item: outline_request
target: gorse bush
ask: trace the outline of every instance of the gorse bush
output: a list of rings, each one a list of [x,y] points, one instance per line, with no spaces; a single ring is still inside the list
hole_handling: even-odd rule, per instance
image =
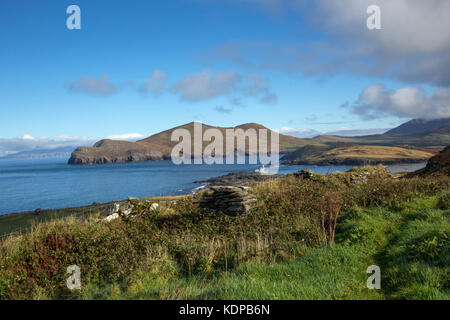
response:
[[[450,188],[449,178],[391,179],[383,168],[374,169],[367,175],[361,170],[325,176],[316,176],[312,179],[298,178],[292,175],[255,184],[252,190],[258,201],[251,213],[234,217],[219,213],[210,213],[198,209],[195,202],[197,196],[190,196],[151,212],[149,204],[139,205],[135,210],[139,218],[121,219],[106,223],[94,217],[86,219],[63,219],[37,225],[28,233],[7,239],[0,244],[0,298],[5,299],[53,298],[75,298],[93,293],[92,289],[123,281],[133,272],[145,266],[161,274],[200,275],[211,276],[232,270],[247,262],[275,263],[291,260],[303,255],[306,248],[327,246],[335,241],[353,243],[366,239],[371,230],[341,230],[341,234],[335,234],[340,220],[353,214],[355,207],[368,208],[375,206],[398,209],[406,202],[420,195],[433,195]],[[71,292],[66,288],[67,268],[70,264],[81,267],[83,285],[81,292]],[[415,247],[424,254],[442,255],[442,235],[438,235],[437,245],[433,248],[434,238],[426,238]],[[364,179],[360,181],[353,176],[364,173]]]

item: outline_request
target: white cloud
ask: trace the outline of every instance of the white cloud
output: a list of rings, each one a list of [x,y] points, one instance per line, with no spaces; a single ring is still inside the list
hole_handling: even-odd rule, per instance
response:
[[[0,156],[17,153],[17,152],[28,151],[43,149],[52,149],[64,147],[71,147],[75,148],[82,145],[91,145],[95,143],[96,139],[87,137],[81,137],[59,136],[50,138],[44,137],[36,138],[28,134],[23,134],[25,135],[19,137],[13,138],[0,138]]]
[[[28,134],[25,134],[20,137],[20,138],[24,140],[34,140],[36,139],[32,136]]]
[[[19,137],[9,138],[0,138],[0,157],[3,156],[20,152],[24,152],[38,150],[48,150],[65,147],[75,149],[80,146],[92,146],[96,141],[100,140],[99,138],[70,136],[64,135],[52,137],[34,137],[29,134],[25,134]],[[148,136],[137,133],[131,133],[127,134],[116,134],[108,136],[107,139],[135,141],[146,138]]]
[[[396,90],[388,90],[381,83],[376,85],[372,85],[364,89],[357,100],[351,104],[345,104],[352,112],[364,119],[374,119],[389,116],[393,116],[401,118],[416,118],[429,119],[446,118],[450,117],[450,89],[436,89],[430,96],[422,87],[407,87]]]
[[[259,97],[259,102],[263,104],[271,104],[277,102],[277,95],[270,91],[270,81],[256,73],[241,75],[234,71],[217,72],[215,75],[210,70],[206,70],[199,73],[195,73],[184,77],[173,87],[175,92],[179,94],[182,100],[194,102],[197,101],[213,99],[222,96],[239,95],[249,97]],[[240,103],[240,98],[233,96],[232,101]]]
[[[264,78],[261,75],[254,73],[245,76],[245,82],[242,89],[245,95],[250,96],[260,96],[260,103],[265,104],[269,104],[276,103],[278,98],[275,93],[270,92],[270,82],[268,79]]]
[[[166,84],[168,76],[166,72],[159,70],[154,70],[151,75],[149,81],[143,84],[138,90],[142,93],[151,93],[155,95],[158,95],[162,93],[166,86]]]
[[[232,92],[241,78],[235,71],[218,72],[212,75],[211,71],[206,70],[199,73],[196,73],[183,77],[174,87],[175,92],[179,94],[182,99],[188,101],[197,101],[215,98],[219,96],[226,95]]]
[[[146,138],[147,136],[142,134],[136,133],[131,133],[127,134],[121,134],[111,135],[107,137],[106,138],[106,139],[119,140],[135,141]]]
[[[359,46],[367,46],[364,42],[373,45],[378,50],[391,55],[398,54],[413,54],[434,52],[450,48],[450,22],[448,18],[450,14],[450,2],[446,0],[367,0],[318,0],[317,5],[317,14],[321,15],[321,25],[332,33],[347,36],[353,36],[358,35]],[[381,9],[382,30],[376,31],[368,30],[365,26],[367,17],[366,10],[369,5],[378,5]]]
[[[226,43],[208,51],[203,58],[229,61],[247,67],[258,69],[275,69],[317,76],[326,76],[338,74],[359,74],[377,77],[387,77],[415,84],[429,84],[450,87],[450,57],[448,53],[450,49],[450,0],[321,0],[314,1],[298,0],[280,0],[277,4],[288,12],[298,12],[299,18],[307,21],[315,33],[323,34],[324,41],[305,39],[301,42],[282,43],[274,42],[243,41]],[[368,30],[366,26],[367,6],[376,4],[381,7],[381,30]],[[245,2],[265,4],[265,0],[245,0]],[[267,0],[267,5],[273,2]]]
[[[219,113],[226,114],[231,114],[233,110],[231,109],[233,108],[226,108],[220,105],[216,105],[218,106],[214,107],[214,110]]]
[[[114,94],[118,91],[117,86],[110,82],[108,74],[104,74],[98,79],[93,77],[83,76],[73,81],[68,84],[68,90],[72,92],[86,94],[94,96],[109,96]]]
[[[282,127],[279,129],[273,129],[281,134],[283,134],[300,138],[311,138],[321,134],[321,132],[315,130],[309,129],[300,129],[288,127]]]

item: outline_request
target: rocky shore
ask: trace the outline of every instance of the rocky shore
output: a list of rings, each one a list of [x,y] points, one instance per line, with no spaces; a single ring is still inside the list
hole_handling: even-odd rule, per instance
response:
[[[263,181],[276,178],[280,176],[279,174],[275,175],[262,175],[258,173],[252,172],[238,172],[234,173],[230,173],[226,175],[217,177],[202,181],[194,181],[194,183],[200,184],[204,184],[206,183],[211,185],[226,186],[226,185],[241,186]]]

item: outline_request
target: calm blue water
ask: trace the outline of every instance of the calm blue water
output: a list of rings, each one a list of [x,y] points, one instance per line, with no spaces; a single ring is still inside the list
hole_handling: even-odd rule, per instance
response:
[[[88,205],[94,202],[106,202],[125,199],[129,197],[145,197],[165,195],[175,195],[188,193],[200,186],[192,182],[223,175],[233,172],[254,171],[260,165],[175,165],[170,161],[165,161],[85,166],[67,166],[67,158],[46,159],[16,159],[0,160],[0,214],[35,210],[36,208],[51,209]],[[320,173],[329,173],[337,170],[345,171],[351,166],[280,166],[280,173],[289,173],[297,171],[302,168],[309,168]],[[409,171],[425,166],[421,165],[403,165],[394,167],[392,171]]]

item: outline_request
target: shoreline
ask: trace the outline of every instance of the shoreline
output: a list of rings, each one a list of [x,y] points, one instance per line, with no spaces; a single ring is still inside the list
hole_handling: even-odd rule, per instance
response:
[[[72,207],[41,209],[41,208],[29,211],[11,212],[0,215],[0,238],[17,231],[21,231],[24,227],[28,228],[33,224],[48,221],[52,219],[73,216],[83,218],[97,212],[101,214],[107,212],[108,207],[116,203],[126,203],[128,199],[114,200],[106,202],[94,202],[91,204]],[[207,186],[212,184],[219,185],[240,185],[258,182],[276,178],[286,174],[266,175],[262,175],[249,170],[244,172],[233,172],[201,181],[193,181],[194,184],[202,184],[195,188],[188,193],[177,195],[170,195],[136,198],[140,200],[151,200],[159,203],[167,201],[171,201],[183,198],[201,191]],[[405,165],[413,163],[399,163],[394,165]],[[397,171],[398,173],[407,171]]]
[[[8,213],[0,215],[0,240],[6,236],[28,230],[33,224],[39,223],[71,216],[79,218],[87,217],[97,212],[101,215],[107,213],[110,206],[117,203],[126,203],[128,199],[124,200],[118,200],[101,203],[94,203],[89,205],[83,206],[65,208],[55,209],[40,209],[39,214],[35,214],[37,209],[33,211],[16,212]],[[178,200],[189,195],[190,194],[182,194],[184,195],[145,197],[138,200],[148,200],[160,203],[165,203]]]
[[[174,195],[164,195],[138,198],[144,200],[164,198],[172,198],[185,196],[197,193],[192,191],[196,190],[200,191],[209,184],[226,185],[226,184],[233,185],[240,185],[244,183],[258,182],[284,175],[290,173],[280,174],[280,173],[272,175],[262,175],[253,171],[246,171],[242,172],[232,172],[205,180],[192,181],[193,184],[204,184],[206,185],[193,188],[189,193]],[[113,200],[105,202],[94,202],[90,204],[71,207],[51,208],[37,208],[34,210],[21,211],[4,213],[0,213],[0,224],[1,222],[1,218],[7,216],[25,214],[34,214],[36,210],[40,210],[43,212],[80,209],[106,205],[109,205],[113,203],[126,202],[128,199],[122,199],[120,200]],[[385,164],[381,163],[372,164],[360,163],[355,164],[335,163],[320,164],[314,163],[282,163],[282,165],[290,166],[303,165],[315,166],[320,167],[344,165],[349,166],[373,166],[381,164],[387,166],[423,164],[426,165],[426,161],[422,161],[418,162],[397,162]]]

